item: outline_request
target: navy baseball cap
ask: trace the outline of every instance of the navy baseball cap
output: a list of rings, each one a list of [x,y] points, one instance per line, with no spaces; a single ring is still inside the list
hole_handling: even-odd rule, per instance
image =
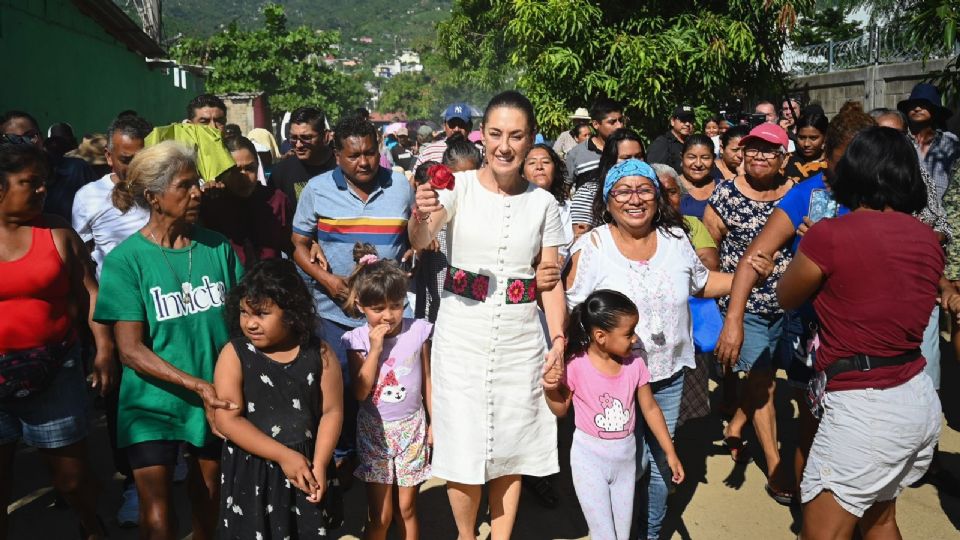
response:
[[[471,120],[471,109],[469,105],[465,103],[460,102],[449,105],[443,113],[443,118],[446,123],[453,119],[457,118],[469,123]]]

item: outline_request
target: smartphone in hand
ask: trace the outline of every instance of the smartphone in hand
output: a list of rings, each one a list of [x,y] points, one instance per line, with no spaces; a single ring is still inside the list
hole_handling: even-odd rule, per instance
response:
[[[813,189],[811,195],[807,217],[814,223],[826,218],[836,217],[839,204],[833,198],[831,193],[825,189]]]

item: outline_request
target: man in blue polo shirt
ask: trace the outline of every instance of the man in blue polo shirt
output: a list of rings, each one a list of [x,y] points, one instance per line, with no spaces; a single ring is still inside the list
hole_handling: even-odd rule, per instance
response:
[[[406,224],[413,201],[414,190],[403,175],[380,167],[377,132],[373,124],[360,118],[350,117],[337,124],[334,139],[337,167],[311,179],[301,193],[293,222],[294,260],[304,273],[322,321],[323,338],[337,355],[343,370],[345,387],[350,388],[346,356],[340,340],[344,333],[365,323],[364,319],[351,317],[341,307],[347,293],[346,279],[354,269],[353,248],[358,241],[375,245],[380,258],[400,260],[407,250]],[[345,397],[343,430],[336,454],[338,460],[351,453],[356,423],[356,401]],[[318,243],[328,263],[327,269],[311,261],[310,249],[314,240]],[[352,395],[348,390],[344,396]]]

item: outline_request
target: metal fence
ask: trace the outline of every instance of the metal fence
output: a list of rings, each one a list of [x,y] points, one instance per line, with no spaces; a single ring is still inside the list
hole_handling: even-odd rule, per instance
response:
[[[871,65],[897,63],[952,57],[960,54],[960,42],[952,49],[941,46],[930,51],[928,56],[923,49],[914,45],[903,30],[899,29],[871,26],[859,37],[844,41],[832,41],[808,46],[786,49],[783,56],[783,66],[786,73],[796,76],[801,76],[856,68]]]

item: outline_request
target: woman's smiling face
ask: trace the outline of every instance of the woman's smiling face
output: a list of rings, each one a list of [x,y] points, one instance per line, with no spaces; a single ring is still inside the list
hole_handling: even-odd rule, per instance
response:
[[[502,106],[490,111],[482,127],[483,139],[488,165],[496,175],[518,174],[525,158],[533,144],[533,127],[524,112],[517,108]]]

